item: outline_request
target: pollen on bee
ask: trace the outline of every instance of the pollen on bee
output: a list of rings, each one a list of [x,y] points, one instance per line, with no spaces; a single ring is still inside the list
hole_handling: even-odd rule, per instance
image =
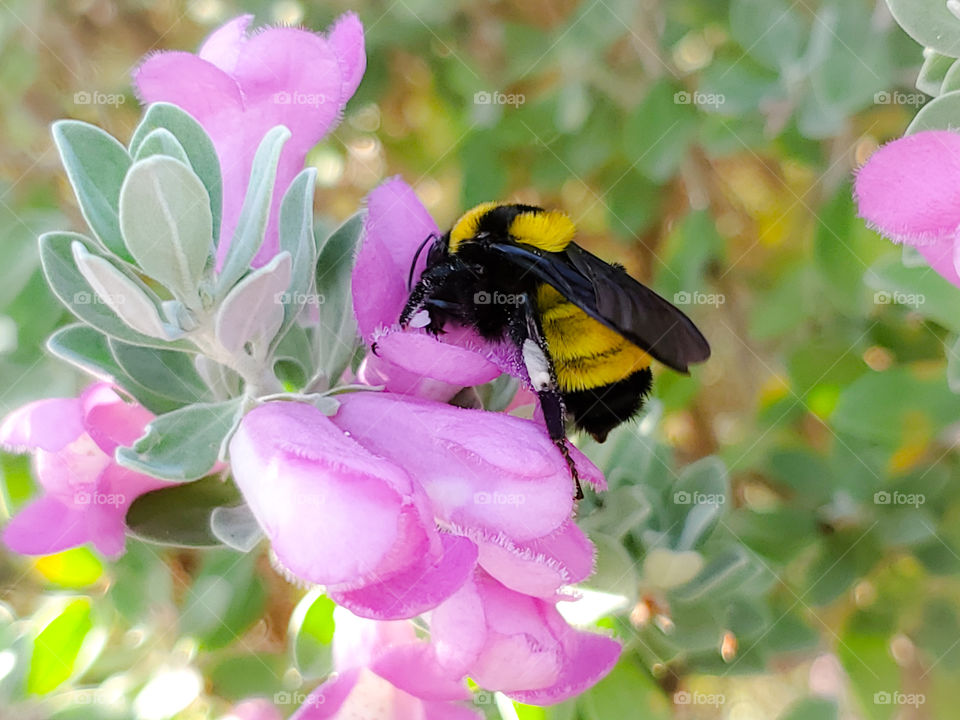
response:
[[[423,328],[430,324],[431,318],[428,310],[424,309],[414,315],[409,322],[409,326],[415,328]]]

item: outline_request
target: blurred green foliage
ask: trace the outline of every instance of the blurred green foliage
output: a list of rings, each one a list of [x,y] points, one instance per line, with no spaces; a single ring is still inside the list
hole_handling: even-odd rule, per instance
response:
[[[714,358],[690,378],[659,372],[655,400],[643,421],[588,449],[609,474],[611,490],[585,500],[579,516],[599,548],[598,574],[587,586],[627,598],[603,620],[628,647],[616,671],[581,699],[547,710],[516,707],[519,718],[888,719],[924,698],[915,717],[954,718],[960,691],[960,499],[956,447],[960,376],[952,350],[960,333],[960,291],[862,226],[851,197],[850,174],[878,144],[901,134],[928,98],[913,87],[922,62],[921,48],[898,28],[884,3],[867,0],[541,0],[268,2],[100,0],[5,1],[0,10],[0,412],[37,397],[72,394],[84,380],[43,351],[44,339],[68,317],[40,276],[36,237],[47,229],[83,227],[47,129],[60,116],[88,120],[126,141],[140,116],[128,74],[142,54],[161,48],[192,49],[221,21],[245,10],[262,22],[291,22],[321,29],[342,10],[356,10],[367,27],[368,71],[342,126],[308,158],[319,172],[318,219],[331,228],[354,212],[366,192],[390,174],[403,173],[443,226],[478,201],[509,198],[563,208],[578,222],[581,243],[625,266],[692,314],[714,346]],[[84,548],[39,560],[0,555],[0,718],[207,718],[223,713],[235,699],[308,689],[330,671],[331,606],[324,596],[290,587],[262,557],[221,549],[165,550],[133,540],[122,560],[105,565]],[[26,460],[4,455],[3,506],[12,514],[33,492]],[[929,94],[951,91],[953,58],[929,55],[918,85]],[[957,100],[946,94],[923,113],[933,123],[940,107]],[[168,713],[149,702],[167,687]]]

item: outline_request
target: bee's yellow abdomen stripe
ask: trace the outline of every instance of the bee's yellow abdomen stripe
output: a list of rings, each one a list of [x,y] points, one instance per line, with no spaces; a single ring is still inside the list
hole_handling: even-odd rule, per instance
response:
[[[486,202],[477,206],[463,214],[453,227],[450,234],[449,252],[455,254],[460,244],[472,238],[477,234],[479,221],[489,211],[501,205],[501,203],[493,202]]]
[[[650,365],[651,359],[649,355],[616,332],[590,317],[581,309],[564,298],[552,287],[543,285],[537,295],[541,314],[541,322],[561,391],[568,392],[599,387],[619,381]]]
[[[574,224],[567,215],[560,211],[552,210],[538,213],[524,212],[517,215],[510,224],[509,233],[515,240],[549,252],[562,252],[572,241],[576,232]]]

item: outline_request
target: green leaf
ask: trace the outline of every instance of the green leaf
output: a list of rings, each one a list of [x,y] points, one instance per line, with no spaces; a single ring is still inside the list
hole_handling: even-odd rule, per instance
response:
[[[237,506],[225,507],[218,507],[213,510],[210,520],[212,533],[225,545],[241,552],[250,552],[263,537],[264,533],[248,505],[242,504]]]
[[[190,308],[199,307],[198,285],[214,249],[210,200],[204,185],[193,171],[177,160],[163,155],[156,155],[135,163],[129,171],[120,194],[120,226],[129,251],[146,274],[161,283]]]
[[[949,10],[947,0],[887,0],[888,5],[897,22],[905,32],[922,45],[950,57],[960,57],[960,19]]]
[[[697,121],[691,105],[683,102],[677,88],[665,79],[652,87],[624,125],[624,148],[630,162],[647,177],[656,182],[664,182],[672,178],[685,158],[696,133]]]
[[[158,417],[147,426],[145,434],[130,447],[119,447],[116,454],[118,462],[125,467],[165,480],[183,482],[201,478],[211,471],[218,461],[222,444],[236,423],[241,405],[241,398],[235,398],[224,402],[195,404]]]
[[[131,505],[126,516],[126,523],[133,535],[150,542],[185,547],[199,547],[218,546],[222,543],[212,532],[210,519],[215,507],[237,505],[241,500],[239,493],[232,484],[224,482],[217,476],[210,476],[198,481],[155,490],[138,497]]]
[[[308,303],[310,291],[314,287],[317,259],[317,247],[314,231],[314,220],[313,209],[316,168],[308,168],[297,175],[286,192],[281,203],[279,216],[280,250],[288,252],[292,259],[292,273],[284,304],[284,315],[281,333],[292,324],[302,309]]]
[[[120,369],[140,386],[148,389],[158,395],[167,397],[179,405],[210,401],[212,398],[210,390],[195,368],[193,355],[185,353],[144,347],[130,344],[111,338],[109,344],[112,356]]]
[[[957,119],[960,114],[960,90],[953,90],[942,95],[923,106],[910,124],[904,134],[908,136],[927,130],[957,130]]]
[[[239,555],[231,550],[224,549],[207,552],[201,570],[183,598],[180,625],[183,633],[198,638],[205,649],[211,650],[225,647],[241,636],[262,614],[266,599],[266,591],[256,571],[257,556],[253,554]]]
[[[928,49],[924,54],[924,61],[916,82],[916,88],[927,94],[935,97],[941,94],[941,89],[948,73],[956,62],[955,58]]]
[[[960,294],[955,286],[927,267],[907,267],[902,264],[899,257],[887,255],[870,267],[863,280],[877,292],[873,300],[879,305],[885,305],[895,301],[899,304],[906,304],[930,319],[955,332],[960,333]]]
[[[162,155],[171,157],[181,162],[187,167],[191,167],[189,160],[183,147],[172,133],[164,128],[157,128],[147,135],[137,151],[134,160],[139,161],[155,155]]]
[[[248,353],[258,358],[265,355],[269,346],[283,323],[285,307],[283,297],[289,287],[291,276],[291,255],[283,250],[267,264],[253,271],[236,284],[223,301],[218,311],[216,319],[216,335],[222,346],[233,355]]]
[[[640,669],[629,657],[624,657],[608,675],[583,696],[583,710],[586,720],[609,720],[623,716],[626,708],[643,708],[643,720],[667,720],[671,719],[670,704],[649,675]]]
[[[159,348],[189,348],[185,342],[166,342],[135,331],[119,318],[104,303],[92,301],[99,296],[77,267],[72,250],[73,243],[79,242],[89,251],[91,247],[89,239],[79,234],[66,232],[45,233],[39,238],[40,254],[44,275],[54,293],[67,308],[80,319],[108,335],[130,343]]]
[[[107,337],[89,326],[82,324],[73,324],[60,329],[48,339],[47,346],[52,354],[100,378],[106,377],[114,382],[141,404],[155,414],[163,414],[181,407],[184,403],[168,395],[165,388],[159,392],[143,385],[131,377],[121,368],[113,354]]]
[[[27,682],[28,692],[41,695],[49,693],[71,677],[83,642],[92,627],[90,598],[78,597],[68,601],[60,607],[53,618],[40,630],[35,639]]]
[[[304,596],[297,605],[291,617],[288,635],[295,664],[300,672],[307,678],[321,678],[333,670],[332,662],[331,643],[333,638],[334,626],[333,612],[335,605],[320,589],[314,589]]]
[[[259,145],[253,160],[249,183],[236,228],[217,281],[217,296],[223,298],[248,269],[263,241],[268,221],[280,153],[291,132],[285,126],[276,126],[267,133]]]
[[[52,125],[53,138],[77,198],[85,220],[104,247],[122,259],[130,261],[132,257],[126,248],[120,228],[118,213],[120,192],[125,177],[131,165],[131,159],[125,148],[111,136],[95,126],[75,120],[61,120]]]
[[[212,228],[214,243],[219,239],[221,219],[222,193],[221,171],[218,156],[212,142],[200,124],[190,115],[180,108],[168,103],[156,102],[149,105],[130,142],[130,154],[138,155],[145,140],[153,131],[159,128],[166,129],[175,137],[187,156],[190,165],[205,187],[209,196],[212,218]]]
[[[944,77],[941,85],[937,94],[945,94],[960,90],[960,60],[951,59],[952,64]]]
[[[783,70],[797,61],[801,54],[807,33],[803,20],[793,5],[783,0],[732,0],[730,7],[730,29],[734,38],[748,54],[761,63],[771,68]]]
[[[351,279],[356,248],[363,229],[363,215],[359,213],[351,217],[329,236],[320,248],[316,272],[316,288],[318,295],[325,299],[319,306],[319,326],[323,331],[317,334],[320,345],[318,355],[318,366],[327,378],[339,378],[353,356],[357,341],[357,328],[352,306]]]
[[[823,698],[815,698],[811,697],[792,704],[779,718],[779,720],[837,720],[838,714],[838,707],[834,700]]]

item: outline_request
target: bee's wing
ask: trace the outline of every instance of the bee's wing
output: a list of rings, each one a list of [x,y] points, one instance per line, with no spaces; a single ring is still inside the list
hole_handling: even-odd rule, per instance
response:
[[[526,269],[538,278],[554,287],[558,292],[595,319],[614,330],[661,362],[681,372],[687,372],[688,364],[705,361],[710,355],[709,344],[691,320],[680,310],[656,293],[634,279],[621,268],[607,263],[572,243],[562,253],[549,253],[517,243],[501,242],[493,245],[511,262]]]

